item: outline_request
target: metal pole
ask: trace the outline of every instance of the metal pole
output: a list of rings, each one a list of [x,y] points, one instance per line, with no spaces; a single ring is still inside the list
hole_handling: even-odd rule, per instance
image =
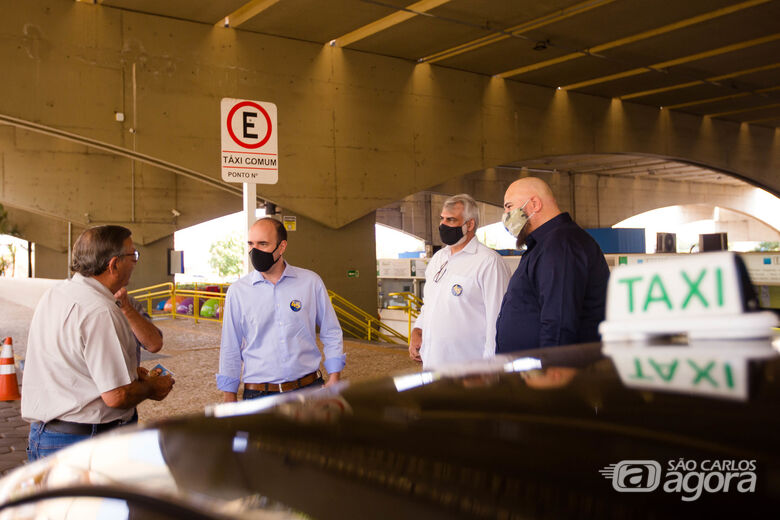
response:
[[[70,279],[71,277],[70,267],[71,263],[72,247],[72,222],[68,221],[68,230],[67,237],[68,235],[67,254],[67,264],[66,268],[67,278]]]
[[[137,151],[137,141],[136,137],[137,129],[137,94],[136,71],[136,63],[132,63],[132,88],[133,118],[131,131],[132,135],[132,140],[133,152]],[[131,222],[135,223],[135,160],[131,158]]]
[[[244,233],[245,243],[248,241],[248,231],[256,219],[256,184],[252,183],[243,183],[243,202],[245,222],[246,224]],[[249,261],[249,255],[245,254],[243,259],[244,263],[244,272],[249,274],[252,268]]]

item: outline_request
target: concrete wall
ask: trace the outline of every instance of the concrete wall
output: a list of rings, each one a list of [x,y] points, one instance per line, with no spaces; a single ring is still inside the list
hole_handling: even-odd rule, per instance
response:
[[[67,278],[69,273],[67,251],[57,251],[49,248],[41,244],[35,243],[34,266],[34,274],[36,278],[53,279],[63,279]]]
[[[630,179],[580,174],[572,175],[565,173],[539,173],[535,174],[549,183],[562,210],[570,212],[575,220],[584,228],[609,227],[630,217],[649,210],[676,205],[704,204],[734,210],[753,217],[775,229],[780,231],[780,213],[776,197],[753,187],[739,187],[722,184],[712,184],[659,180],[643,177]],[[435,191],[452,194],[462,192],[470,193],[478,200],[498,206],[503,205],[503,196],[509,184],[520,177],[519,172],[505,169],[493,169],[483,172],[477,172],[454,179],[435,187]]]
[[[770,129],[730,123],[623,102],[535,86],[329,46],[61,0],[6,1],[2,3],[0,60],[10,81],[0,82],[0,114],[94,139],[168,161],[220,179],[219,101],[223,96],[276,102],[279,115],[280,182],[258,187],[258,195],[345,236],[332,240],[352,247],[327,251],[340,271],[353,263],[352,249],[363,241],[365,226],[349,227],[387,204],[471,172],[488,171],[497,165],[548,156],[590,153],[635,153],[682,159],[738,175],[780,194],[778,133]],[[0,127],[0,202],[55,222],[70,222],[77,227],[111,222],[130,226],[139,245],[149,245],[183,227],[239,210],[240,198],[186,178],[75,143],[8,126]],[[617,200],[636,185],[603,185],[586,177],[574,181],[560,177],[562,192],[584,191],[571,206],[583,226],[609,225],[624,212],[608,203],[608,192]],[[57,251],[62,237],[47,237],[46,225],[33,218],[27,230],[36,242]],[[301,243],[307,262],[323,256],[321,239]],[[354,280],[363,301],[376,291],[368,278]],[[636,213],[644,207],[640,194],[630,197]],[[124,112],[125,122],[116,122],[114,112]]]
[[[33,309],[36,307],[38,302],[44,293],[51,287],[62,281],[61,279],[45,279],[41,278],[33,279],[24,279],[0,278],[0,298]]]
[[[139,260],[134,269],[128,289],[131,290],[139,288],[158,284],[174,280],[173,276],[168,275],[168,250],[174,248],[173,234],[168,236],[144,246],[135,244],[140,254]]]
[[[372,315],[376,315],[376,275],[375,214],[371,213],[339,230],[334,230],[305,217],[297,216],[297,230],[288,234],[288,247],[284,257],[290,264],[311,269],[319,274],[327,287]],[[354,279],[348,276],[348,270],[357,270],[360,276]],[[284,215],[292,215],[286,211]]]
[[[13,81],[0,84],[0,113],[62,129],[155,156],[219,178],[219,99],[226,96],[274,101],[279,109],[280,183],[261,187],[259,195],[330,227],[339,228],[391,202],[464,174],[515,161],[553,155],[589,153],[642,153],[687,160],[737,174],[780,193],[780,180],[774,173],[780,165],[776,134],[768,128],[743,126],[650,107],[528,85],[344,49],[89,5],[81,2],[30,0],[5,3],[0,33],[5,42],[0,57]],[[171,233],[170,227],[187,226],[228,212],[225,206],[239,203],[235,197],[154,168],[140,165],[82,146],[6,127],[0,136],[0,150],[4,155],[4,179],[0,199],[63,216],[74,223],[132,221],[131,212],[149,230],[139,234],[145,244]],[[114,120],[115,110],[129,115],[123,123]],[[175,222],[169,211],[174,207],[183,214]]]

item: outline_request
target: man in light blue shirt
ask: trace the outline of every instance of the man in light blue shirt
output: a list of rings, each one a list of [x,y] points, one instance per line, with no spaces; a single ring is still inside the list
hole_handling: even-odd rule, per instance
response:
[[[279,220],[267,217],[258,220],[249,230],[250,257],[254,270],[241,278],[228,289],[225,302],[217,384],[219,390],[223,391],[225,402],[236,402],[239,384],[243,379],[244,387],[243,399],[248,399],[290,391],[313,385],[323,385],[323,379],[318,369],[322,358],[316,342],[316,326],[320,327],[320,338],[325,356],[324,366],[329,375],[326,386],[336,383],[345,364],[341,329],[322,280],[315,272],[286,264],[282,257],[287,247],[287,231]]]

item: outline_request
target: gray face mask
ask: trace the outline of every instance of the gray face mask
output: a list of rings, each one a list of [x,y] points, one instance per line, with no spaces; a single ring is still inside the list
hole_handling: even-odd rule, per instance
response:
[[[530,200],[529,198],[523,205],[508,212],[504,213],[502,218],[505,229],[514,237],[518,237],[530,218],[523,210]]]

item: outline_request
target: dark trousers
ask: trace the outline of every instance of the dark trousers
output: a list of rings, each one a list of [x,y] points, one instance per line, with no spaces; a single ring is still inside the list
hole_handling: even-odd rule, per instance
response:
[[[98,434],[95,427],[92,433],[85,435],[47,431],[46,428],[46,423],[38,422],[30,424],[30,430],[27,450],[28,461],[31,462],[52,454],[59,450],[86,439],[93,437]],[[123,426],[138,423],[138,415],[136,411],[131,419],[124,423]]]

